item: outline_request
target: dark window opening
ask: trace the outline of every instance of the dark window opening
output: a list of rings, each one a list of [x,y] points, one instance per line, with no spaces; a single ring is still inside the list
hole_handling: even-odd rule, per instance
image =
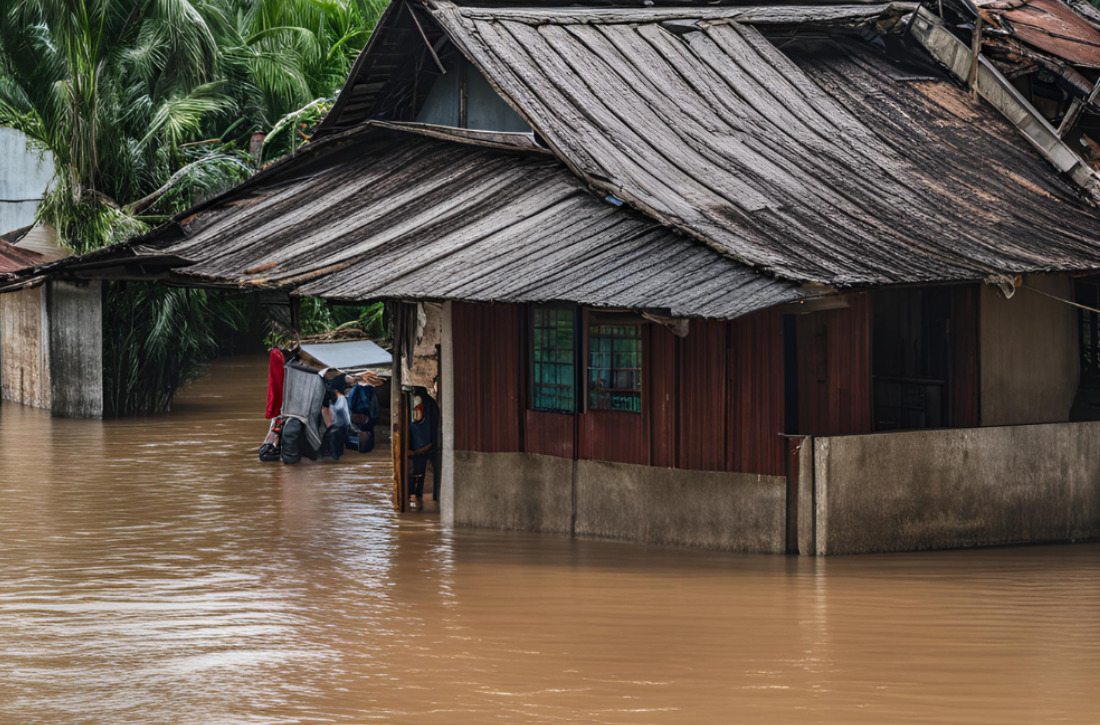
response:
[[[593,322],[588,329],[588,407],[592,410],[605,410],[641,412],[642,360],[642,336],[640,324],[605,323]]]
[[[576,413],[577,376],[576,313],[572,308],[534,307],[532,311],[531,400],[531,410],[553,412]]]
[[[946,427],[950,425],[951,356],[950,331],[952,300],[950,287],[922,289],[881,290],[874,293],[872,299],[872,362],[875,430],[898,430]]]
[[[1080,387],[1092,389],[1100,388],[1100,339],[1097,334],[1100,329],[1100,315],[1095,311],[1078,308],[1078,325],[1080,368]],[[1100,309],[1100,282],[1089,280],[1077,280],[1075,284],[1075,295],[1077,303],[1094,309]]]

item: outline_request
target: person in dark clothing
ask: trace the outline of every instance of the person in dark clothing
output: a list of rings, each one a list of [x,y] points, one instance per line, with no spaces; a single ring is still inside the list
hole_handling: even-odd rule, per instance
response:
[[[328,426],[325,432],[324,441],[325,454],[334,460],[339,460],[343,453],[350,428],[352,423],[347,399],[344,393],[347,383],[346,376],[341,374],[328,381],[325,407],[327,411],[326,419]]]
[[[346,447],[362,453],[370,452],[374,446],[374,428],[380,415],[378,397],[373,385],[366,382],[368,378],[364,375],[353,387],[348,397],[348,401],[352,425],[346,439]]]
[[[436,423],[439,412],[438,405],[423,387],[416,387],[410,392],[408,445],[409,467],[408,489],[410,498],[410,508],[414,510],[423,510],[423,491],[427,465],[432,455],[433,448],[436,444]]]

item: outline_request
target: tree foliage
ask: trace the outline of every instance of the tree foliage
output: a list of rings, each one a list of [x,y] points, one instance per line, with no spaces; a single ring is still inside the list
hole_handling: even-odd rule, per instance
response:
[[[260,162],[295,148],[332,100],[388,0],[4,0],[0,5],[0,124],[21,130],[40,148],[52,152],[56,174],[39,209],[39,218],[53,226],[60,240],[77,253],[127,239],[192,204],[248,177]],[[162,410],[176,387],[196,370],[193,363],[214,353],[212,326],[219,304],[206,293],[133,285],[108,292],[105,376],[115,413]],[[253,132],[272,133],[259,161],[247,153]]]

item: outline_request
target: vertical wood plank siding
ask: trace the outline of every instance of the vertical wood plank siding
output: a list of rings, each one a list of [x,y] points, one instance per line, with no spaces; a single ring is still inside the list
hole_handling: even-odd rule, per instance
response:
[[[782,321],[783,315],[779,310],[770,310],[734,320],[731,324],[730,347],[730,405],[732,426],[729,431],[730,470],[749,473],[781,475],[786,473],[785,442],[778,434],[785,430],[785,407]]]
[[[567,414],[526,410],[524,438],[525,452],[569,458],[574,458],[574,444],[576,416]]]
[[[454,351],[455,448],[459,450],[490,452],[520,452],[524,380],[521,328],[523,307],[513,305],[473,305],[455,303],[452,314]]]
[[[797,325],[799,408],[799,428],[801,433],[818,436],[838,435],[871,432],[873,424],[870,336],[870,301],[866,292],[847,295],[848,308],[813,313],[799,316]]]
[[[526,358],[522,323],[527,314],[522,306],[453,303],[456,449],[485,452],[524,451],[538,454],[696,470],[725,471],[785,475],[783,444],[777,433],[783,429],[783,381],[781,315],[771,310],[729,322],[692,320],[688,337],[678,338],[662,325],[646,324],[643,341],[646,359],[643,378],[643,413],[592,411],[574,416],[525,410]]]
[[[679,414],[677,409],[678,355],[678,338],[664,326],[650,325],[649,346],[647,350],[648,368],[645,372],[648,396],[644,402],[650,412],[650,465],[671,468],[677,467],[677,437]]]
[[[726,432],[728,425],[728,382],[729,372],[727,358],[729,343],[729,323],[692,320],[689,334],[680,341],[682,356],[678,395],[680,422],[679,467],[692,470],[717,471],[726,470]]]

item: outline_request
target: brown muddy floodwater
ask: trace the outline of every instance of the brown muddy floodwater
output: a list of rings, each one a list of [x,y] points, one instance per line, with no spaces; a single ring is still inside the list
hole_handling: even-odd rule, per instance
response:
[[[464,723],[1100,723],[1100,546],[1084,545],[822,560],[721,554],[544,536],[461,530],[449,534],[428,514],[396,516],[390,508],[386,453],[294,467],[259,463],[254,455],[264,431],[265,361],[221,361],[163,417],[102,423],[62,420],[10,404],[0,405],[0,721],[5,725],[58,724]]]

